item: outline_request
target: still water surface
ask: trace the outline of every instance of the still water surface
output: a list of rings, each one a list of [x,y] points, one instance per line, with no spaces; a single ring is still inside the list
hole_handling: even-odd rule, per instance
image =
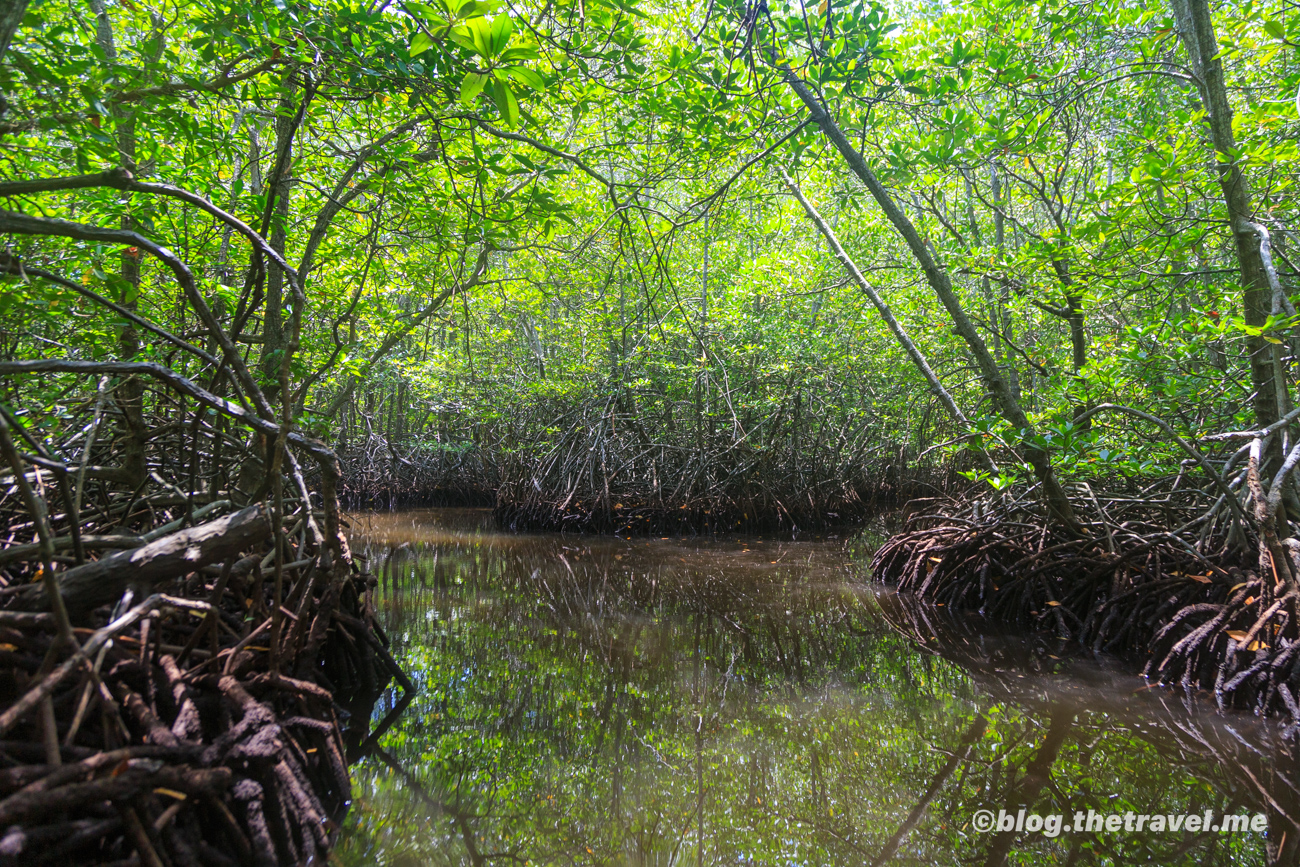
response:
[[[868,586],[840,540],[636,539],[500,533],[487,511],[462,509],[355,515],[352,542],[380,580],[376,598],[397,659],[416,682],[415,699],[373,752],[353,769],[355,801],[336,860],[342,865],[1029,865],[1300,865],[1300,775],[1292,742],[1248,716],[1223,717],[1179,693],[1148,688],[1125,670],[1043,639],[1021,639]],[[972,819],[979,810],[1016,812],[1023,806],[1032,814],[1076,814],[1267,814],[1268,834],[1162,832],[977,833]],[[401,694],[395,688],[376,712],[377,723]]]

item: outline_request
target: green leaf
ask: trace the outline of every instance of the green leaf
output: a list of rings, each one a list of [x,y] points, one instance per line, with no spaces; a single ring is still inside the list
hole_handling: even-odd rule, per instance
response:
[[[412,58],[426,51],[433,46],[434,42],[433,38],[421,30],[411,39],[409,53]]]
[[[490,34],[490,44],[491,56],[495,56],[505,50],[514,31],[514,26],[510,16],[501,13],[492,22]]]
[[[452,41],[461,46],[471,51],[477,52],[477,48],[476,43],[470,30],[466,27],[461,26],[454,29],[449,34]]]
[[[540,55],[535,47],[531,46],[516,45],[502,52],[498,59],[504,63],[513,63],[522,61],[535,59]]]
[[[485,18],[476,18],[467,22],[466,26],[473,42],[473,50],[484,58],[490,58],[495,55],[492,49],[492,26]]]
[[[492,82],[493,92],[493,98],[502,116],[507,127],[513,129],[518,125],[519,117],[519,107],[515,96],[507,84],[499,79]]]
[[[533,90],[541,91],[545,89],[546,85],[545,81],[540,74],[533,70],[525,67],[517,66],[506,68],[506,73],[513,79],[523,84]]]
[[[1269,20],[1264,23],[1264,30],[1266,34],[1275,39],[1281,40],[1285,39],[1285,29],[1281,22],[1274,20]]]
[[[487,82],[489,77],[484,74],[470,72],[465,75],[461,85],[459,98],[462,104],[468,107],[483,89]]]
[[[457,5],[454,0],[451,5],[456,5],[454,14],[459,18],[466,19],[482,16],[491,10],[497,4],[491,4],[484,2],[476,2],[476,0],[465,0]]]

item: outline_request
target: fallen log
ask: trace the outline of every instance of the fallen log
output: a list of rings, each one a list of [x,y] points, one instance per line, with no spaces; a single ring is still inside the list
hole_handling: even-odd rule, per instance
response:
[[[58,578],[59,591],[71,617],[76,618],[102,605],[115,603],[128,587],[134,587],[138,596],[147,595],[156,583],[176,578],[210,564],[239,556],[243,552],[261,545],[270,538],[272,528],[264,507],[258,504],[222,518],[170,534],[137,548],[113,553],[99,560],[62,572]],[[50,602],[43,585],[33,584],[19,592],[11,604],[10,609],[28,611],[49,610]]]
[[[123,535],[106,535],[104,536],[82,536],[80,540],[84,550],[127,549],[138,547],[144,540],[137,536]],[[21,545],[14,545],[0,550],[0,565],[37,558],[40,553],[40,542]],[[74,539],[70,536],[62,536],[52,540],[53,551],[64,551],[74,548]]]

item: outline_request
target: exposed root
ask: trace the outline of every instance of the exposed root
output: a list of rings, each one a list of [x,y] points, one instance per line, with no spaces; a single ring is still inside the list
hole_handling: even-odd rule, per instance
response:
[[[370,577],[314,559],[291,569],[300,598],[285,599],[283,628],[276,646],[268,609],[273,596],[257,554],[189,575],[174,588],[209,597],[211,605],[157,593],[113,619],[105,607],[90,616],[100,627],[75,629],[85,655],[47,673],[42,666],[61,642],[52,614],[0,611],[0,704],[6,729],[0,750],[0,864],[111,863],[138,853],[140,863],[227,865],[322,862],[332,846],[350,799],[347,738],[355,750],[364,737],[369,708],[392,672],[366,605]],[[40,690],[33,714],[10,713]],[[339,720],[349,718],[360,726],[344,732]]]
[[[653,534],[775,533],[812,532],[859,525],[878,515],[894,510],[906,500],[966,488],[968,481],[952,473],[929,473],[919,469],[905,478],[882,477],[858,487],[840,483],[802,492],[778,492],[757,484],[730,490],[720,487],[696,496],[666,500],[648,492],[625,488],[620,492],[590,499],[564,498],[528,486],[516,485],[500,490],[494,515],[500,526],[519,531],[544,531],[610,533],[622,536]]]
[[[274,476],[252,503],[238,509],[239,496],[183,491],[154,471],[160,490],[101,491],[71,520],[69,472],[55,459],[21,454],[0,427],[0,446],[11,472],[0,486],[0,525],[7,528],[0,550],[0,865],[78,864],[207,865],[323,863],[350,803],[349,757],[370,743],[368,721],[375,700],[395,674],[413,694],[388,652],[370,603],[373,580],[356,566],[341,535],[332,475],[322,468],[319,493],[312,493],[289,455],[290,485]],[[57,494],[62,510],[52,514],[41,492]],[[43,443],[29,437],[30,448],[45,451]]]
[[[958,610],[974,610],[995,619],[1071,639],[1093,650],[1144,656],[1143,675],[1162,683],[1211,690],[1220,708],[1236,708],[1290,719],[1290,732],[1300,731],[1300,711],[1295,697],[1300,687],[1300,595],[1271,572],[1261,578],[1258,553],[1220,546],[1202,553],[1208,543],[1159,528],[1175,513],[1194,511],[1191,501],[1175,506],[1171,493],[1159,499],[1116,498],[1103,507],[1095,498],[1075,504],[1079,513],[1097,516],[1083,537],[1072,538],[1052,532],[1044,520],[1023,504],[977,502],[913,517],[906,532],[892,537],[877,551],[870,565],[873,577],[926,600]],[[1290,538],[1283,543],[1293,551],[1300,545]]]
[[[971,482],[959,472],[975,459],[966,453],[947,461],[915,454],[905,445],[882,440],[860,424],[833,437],[808,433],[781,448],[733,438],[733,430],[683,440],[663,432],[651,437],[638,413],[602,399],[548,407],[542,428],[476,422],[468,429],[440,421],[433,441],[432,413],[423,438],[358,408],[351,408],[339,454],[344,470],[340,495],[349,508],[390,508],[420,506],[495,506],[499,524],[515,530],[642,534],[815,531],[855,524],[912,499],[969,490]]]

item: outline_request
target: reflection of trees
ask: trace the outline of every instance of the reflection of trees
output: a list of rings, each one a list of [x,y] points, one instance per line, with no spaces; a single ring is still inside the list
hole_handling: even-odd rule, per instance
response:
[[[965,827],[975,809],[1030,802],[1041,812],[1112,811],[1114,791],[1128,804],[1148,800],[1163,811],[1183,812],[1191,798],[1214,798],[1220,812],[1232,799],[1206,784],[1180,794],[1175,786],[1190,765],[1150,766],[1151,740],[1112,726],[1101,716],[1034,699],[1032,687],[1000,693],[939,654],[920,654],[884,620],[871,597],[852,590],[833,567],[756,569],[614,555],[625,549],[541,537],[502,545],[459,540],[370,551],[395,650],[420,686],[415,704],[385,741],[389,756],[372,759],[359,774],[358,827],[340,853],[344,863],[523,863],[683,865],[732,864],[1039,863],[1249,863],[1251,841],[1182,840],[1037,839],[974,835]]]
[[[1052,768],[1068,738],[1074,725],[1074,713],[1067,713],[1063,708],[1053,707],[1048,711],[1049,724],[1042,743],[1034,752],[1032,758],[1026,766],[1024,775],[1007,791],[1005,803],[1010,806],[1031,805],[1036,803],[1041,792],[1049,783]],[[1002,831],[994,835],[985,862],[986,867],[1002,867],[1017,837],[1016,831]]]
[[[1212,781],[1217,795],[1215,801],[1189,807],[1187,811],[1266,813],[1271,828],[1265,848],[1268,865],[1294,865],[1300,857],[1300,771],[1294,744],[1278,727],[1251,719],[1218,715],[1200,697],[1158,688],[1146,689],[1130,674],[1058,660],[1044,648],[990,636],[974,621],[940,612],[903,594],[885,598],[881,611],[895,628],[914,639],[919,650],[960,664],[987,695],[1027,707],[1053,721],[1041,750],[1045,752],[1054,745],[1051,731],[1066,715],[1080,719],[1079,750],[1080,769],[1068,768],[1066,774],[1086,769],[1106,729],[1119,722],[1125,735],[1153,750],[1160,761],[1199,779]],[[1082,790],[1068,797],[1058,790],[1052,793],[1067,813],[1090,808],[1113,813],[1116,808]],[[1208,837],[1182,841],[1170,848],[1177,855],[1185,854],[1197,839],[1206,840],[1211,851],[1230,838]],[[1136,812],[1174,812],[1160,792],[1160,799]],[[1109,837],[1099,836],[1091,840],[1093,847],[1104,850]],[[1018,800],[1007,803],[1032,803],[1032,796],[1017,791]],[[1064,683],[1075,686],[1076,697],[1059,691]],[[1003,863],[996,859],[998,837],[987,863]],[[1069,680],[1055,674],[1057,668],[1070,671]],[[1022,787],[1034,777],[1030,768]],[[1043,688],[1055,681],[1055,691]],[[1052,752],[1054,764],[1060,744]]]
[[[871,867],[880,867],[892,859],[907,836],[920,822],[930,804],[939,793],[954,771],[966,761],[975,743],[984,734],[989,721],[982,715],[978,715],[963,736],[957,748],[930,781],[924,793],[895,833],[887,840],[871,863]]]

